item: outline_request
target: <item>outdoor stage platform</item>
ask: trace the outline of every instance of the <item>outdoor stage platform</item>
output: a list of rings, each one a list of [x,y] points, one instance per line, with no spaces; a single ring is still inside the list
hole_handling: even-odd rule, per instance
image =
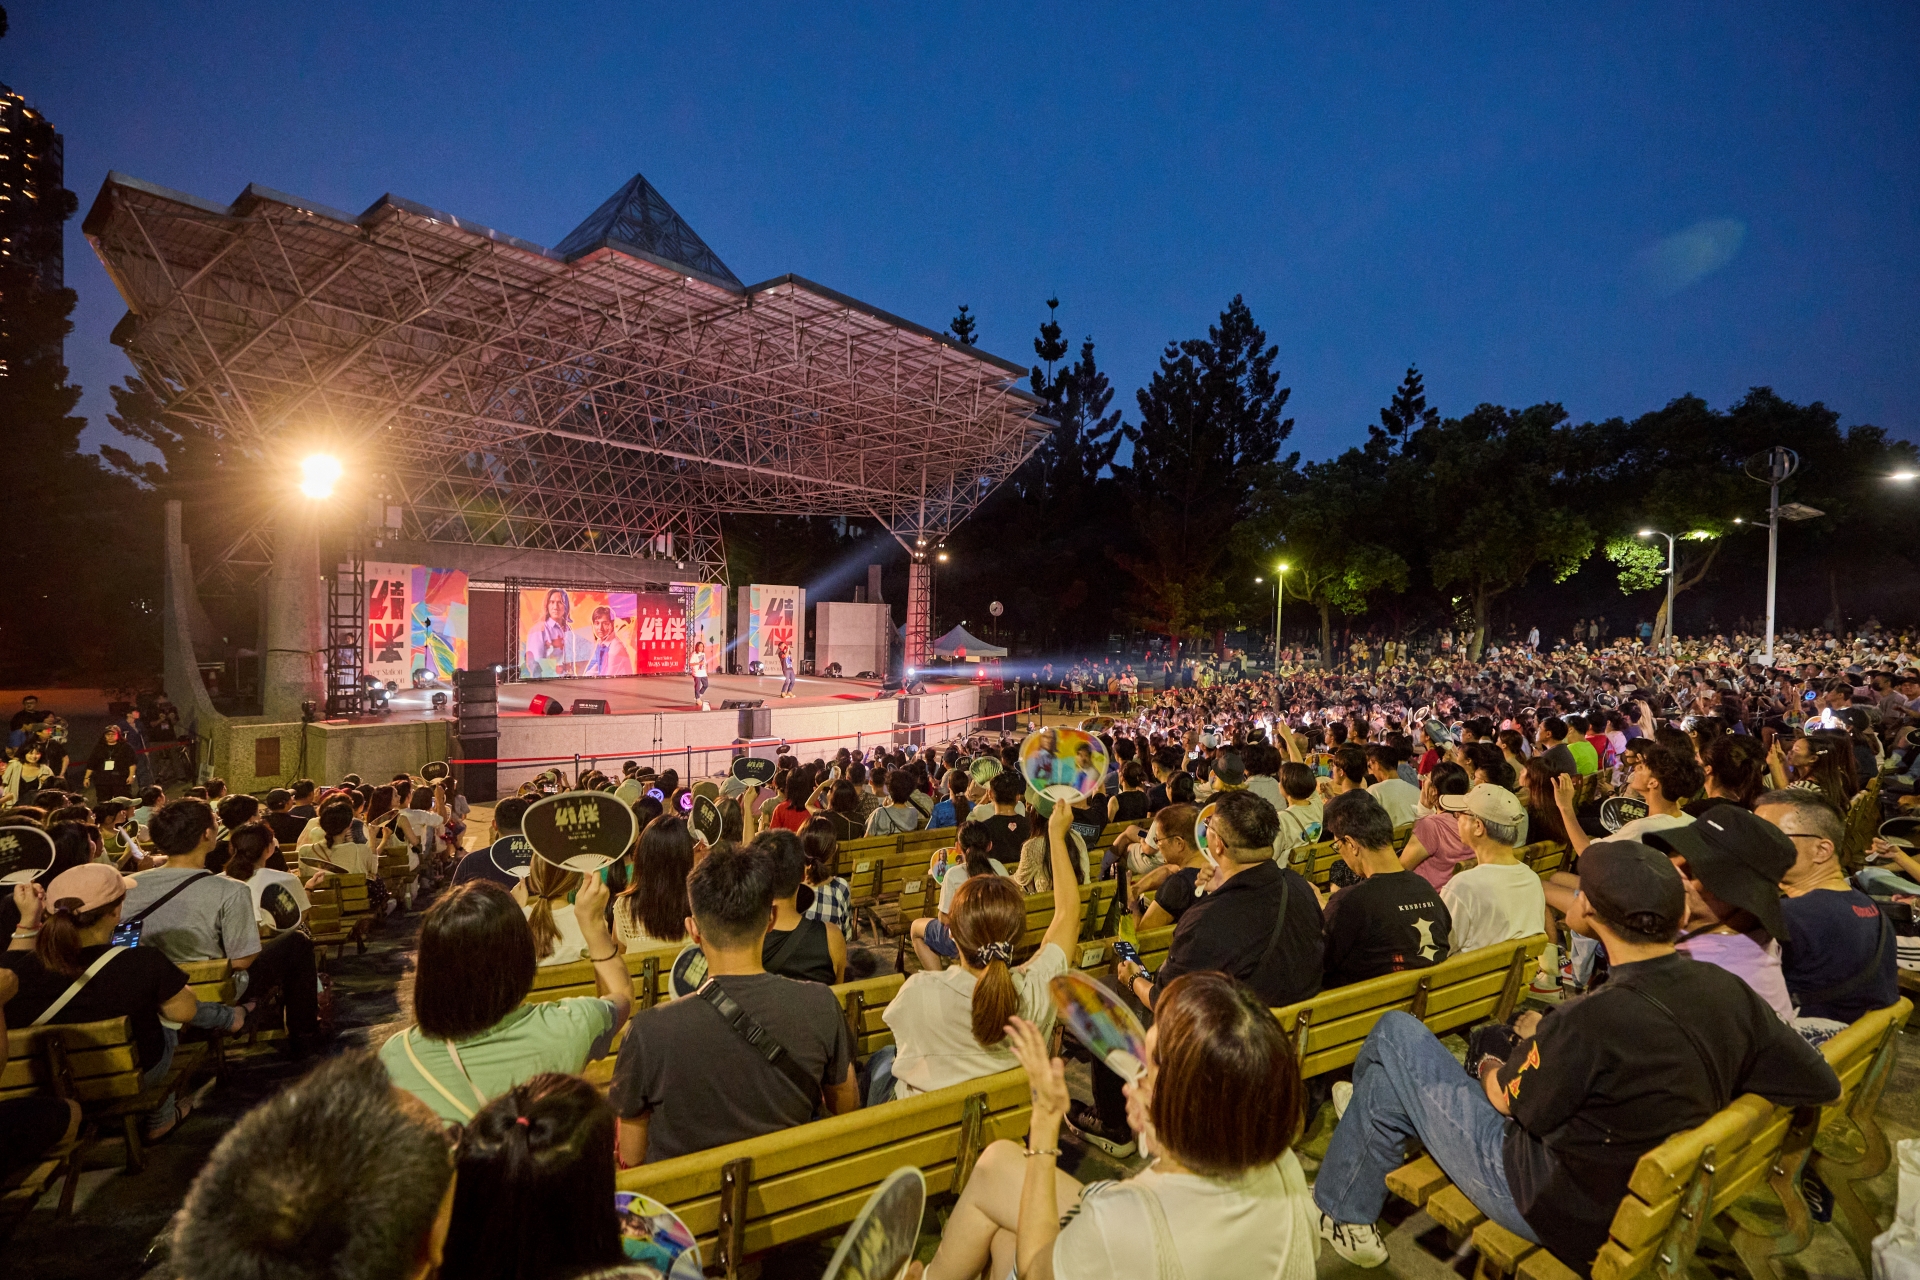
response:
[[[760,745],[789,742],[803,759],[892,742],[899,713],[898,695],[882,696],[879,682],[803,677],[796,680],[795,699],[779,698],[779,676],[715,675],[706,694],[711,711],[701,711],[692,696],[692,678],[682,675],[526,681],[499,686],[499,788],[503,795],[548,768],[558,766],[571,774],[575,757],[613,773],[629,758],[659,769],[674,767],[687,779],[726,773],[739,737],[739,710],[721,710],[722,700],[759,699],[771,710],[772,732]],[[920,700],[920,722],[926,726],[924,741],[936,743],[964,735],[978,722],[981,685],[964,683],[929,685]],[[451,720],[450,712],[433,711],[430,691],[402,690],[392,695],[392,711],[381,720]],[[576,699],[605,699],[609,714],[534,715],[527,708],[533,698],[543,693],[570,708]]]

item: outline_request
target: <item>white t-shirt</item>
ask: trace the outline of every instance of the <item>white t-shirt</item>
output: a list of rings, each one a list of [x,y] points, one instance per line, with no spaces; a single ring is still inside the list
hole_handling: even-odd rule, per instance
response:
[[[1367,789],[1388,813],[1395,828],[1413,823],[1419,815],[1420,789],[1397,777],[1371,784]]]
[[[379,876],[378,859],[369,845],[342,840],[329,848],[325,844],[324,837],[312,843],[300,845],[297,851],[299,859],[303,862],[331,864],[345,874],[364,874],[371,878]]]
[[[399,819],[405,824],[402,833],[409,843],[409,868],[417,867],[419,854],[431,854],[447,821],[444,816],[429,810],[404,809],[399,811]]]
[[[949,866],[944,872],[938,910],[942,915],[950,912],[953,898],[959,888],[969,877],[964,861]],[[996,875],[1005,876],[1009,874],[1004,866],[999,860],[990,858],[989,861]]]
[[[1225,1180],[1190,1174],[1165,1174],[1151,1168],[1122,1183],[1101,1182],[1090,1185],[1058,1236],[1053,1255],[1054,1275],[1061,1280],[1157,1280],[1160,1275],[1151,1214],[1141,1194],[1148,1189],[1159,1198],[1174,1248],[1187,1277],[1234,1277],[1238,1280],[1313,1280],[1318,1246],[1318,1214],[1297,1157],[1290,1150],[1274,1163]]]
[[[310,901],[301,880],[293,874],[259,866],[248,881],[243,882],[251,895],[256,917],[262,926],[278,932],[284,932],[297,926],[304,913],[310,909]]]
[[[552,918],[558,932],[558,937],[552,954],[538,960],[539,967],[571,963],[589,958],[589,952],[573,907],[565,902],[553,903]],[[530,919],[534,908],[531,904],[523,906],[523,914]]]
[[[895,1098],[903,1098],[1007,1070],[1019,1065],[1006,1040],[991,1048],[982,1047],[973,1037],[971,1019],[972,997],[977,980],[957,965],[942,971],[923,971],[910,975],[883,1012],[883,1020],[894,1033],[898,1055],[894,1064]],[[1010,974],[1018,995],[1018,1014],[1040,1028],[1043,1036],[1049,1033],[1055,1014],[1048,983],[1067,972],[1068,958],[1057,945],[1047,944]]]
[[[1268,775],[1250,775],[1246,787],[1248,791],[1265,799],[1278,811],[1286,809],[1287,804],[1276,777]]]
[[[1486,864],[1453,874],[1439,892],[1450,916],[1449,955],[1543,932],[1545,903],[1540,877],[1526,865]]]
[[[1604,838],[1608,840],[1639,840],[1645,834],[1692,824],[1696,820],[1693,816],[1685,814],[1665,815],[1652,813],[1626,823],[1617,831]]]

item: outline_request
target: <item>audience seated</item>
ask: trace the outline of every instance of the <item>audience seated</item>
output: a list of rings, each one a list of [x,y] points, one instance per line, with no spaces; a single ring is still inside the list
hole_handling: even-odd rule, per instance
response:
[[[414,1025],[388,1039],[378,1053],[397,1086],[416,1096],[447,1123],[467,1122],[490,1099],[544,1071],[579,1073],[589,1060],[602,1056],[633,1009],[631,977],[603,922],[608,893],[596,875],[582,882],[572,910],[591,951],[597,995],[523,1005],[537,973],[533,928],[511,894],[490,883],[476,880],[454,888],[423,915],[412,994]]]
[[[1069,1104],[1063,1061],[1048,1058],[1043,1031],[1016,1016],[1007,1030],[1015,1056],[1026,1069],[1034,1103],[1025,1147],[1003,1139],[988,1146],[946,1224],[938,1252],[925,1271],[929,1280],[970,1280],[982,1274],[1079,1280],[1162,1280],[1166,1276],[1213,1277],[1255,1276],[1310,1280],[1316,1254],[1311,1198],[1301,1166],[1290,1148],[1302,1128],[1305,1096],[1290,1041],[1258,994],[1216,972],[1183,976],[1165,987],[1147,1043],[1145,1074],[1126,1086],[1126,1123],[1155,1158],[1149,1168],[1127,1180],[1083,1185],[1057,1169],[1061,1129]]]
[[[1136,899],[1150,891],[1156,895],[1139,915],[1138,928],[1144,930],[1174,925],[1207,890],[1215,867],[1195,841],[1195,826],[1200,810],[1192,804],[1170,804],[1154,813],[1143,845],[1163,862],[1128,883]]]
[[[526,843],[521,831],[522,820],[530,802],[523,797],[511,796],[500,799],[494,806],[488,844],[463,856],[456,865],[452,882],[457,885],[476,879],[488,880],[508,890],[515,888],[519,878],[502,869],[501,864],[512,865],[524,863],[523,848]]]
[[[1451,812],[1443,812],[1444,797],[1464,795],[1471,786],[1466,770],[1453,762],[1441,761],[1422,777],[1421,804],[1424,815],[1415,820],[1407,843],[1400,853],[1401,866],[1416,873],[1437,891],[1443,888],[1459,866],[1473,857],[1473,852],[1460,835],[1457,821]]]
[[[1516,795],[1503,788],[1482,784],[1465,793],[1449,793],[1437,797],[1443,813],[1435,816],[1454,823],[1457,837],[1473,859],[1472,867],[1454,873],[1439,890],[1449,920],[1448,947],[1454,953],[1463,952],[1541,933],[1545,917],[1545,899],[1539,876],[1519,860],[1516,847],[1527,842],[1527,811]],[[1442,763],[1434,772],[1451,767]]]
[[[171,1227],[171,1274],[202,1280],[426,1280],[441,1271],[455,1191],[450,1143],[435,1116],[395,1089],[379,1063],[367,1054],[334,1057],[252,1110],[230,1129],[194,1180]]]
[[[1610,841],[1590,845],[1567,924],[1606,947],[1611,975],[1596,991],[1517,1021],[1518,1042],[1503,1060],[1489,1054],[1465,1075],[1458,1060],[1416,1017],[1391,1011],[1375,1026],[1353,1067],[1353,1092],[1313,1184],[1322,1234],[1350,1264],[1377,1268],[1388,1258],[1376,1221],[1386,1201],[1385,1176],[1402,1163],[1415,1139],[1475,1206],[1503,1228],[1546,1247],[1583,1275],[1603,1242],[1637,1159],[1670,1135],[1703,1122],[1741,1093],[1755,1092],[1781,1105],[1813,1105],[1837,1098],[1841,1085],[1823,1059],[1744,983],[1722,969],[1681,956],[1673,948],[1686,912],[1686,889],[1668,857],[1638,842]]]
[[[1780,884],[1796,862],[1794,843],[1780,829],[1738,806],[1718,806],[1692,823],[1647,834],[1645,843],[1670,855],[1687,889],[1688,913],[1676,947],[1694,959],[1719,966],[1740,977],[1785,1021],[1793,1020],[1793,1007],[1783,975],[1777,939],[1786,938],[1787,928],[1781,905]]]
[[[1399,749],[1385,744],[1377,743],[1367,746],[1365,753],[1366,767],[1369,784],[1367,789],[1388,813],[1393,828],[1414,824],[1420,813],[1421,792],[1419,788],[1399,776],[1398,767],[1403,756]]]
[[[1326,802],[1325,835],[1334,842],[1342,858],[1358,882],[1335,891],[1325,904],[1324,986],[1337,987],[1407,969],[1431,966],[1448,956],[1451,922],[1447,908],[1426,880],[1404,868],[1392,848],[1393,822],[1385,809],[1369,794],[1349,790]]]
[[[812,896],[812,901],[803,912],[807,918],[838,927],[844,935],[852,928],[851,891],[849,881],[834,873],[838,862],[839,828],[828,817],[816,816],[801,833],[801,843],[806,862],[804,881]]]
[[[864,834],[868,836],[883,836],[911,832],[919,829],[925,824],[925,816],[919,807],[912,803],[915,787],[913,776],[905,770],[897,769],[889,771],[886,782],[888,801],[877,807],[866,821]]]
[[[687,909],[686,883],[694,865],[696,848],[688,823],[677,816],[664,813],[646,824],[635,847],[629,881],[614,901],[614,931],[627,953],[685,942]]]
[[[371,845],[356,836],[356,832],[365,835],[365,826],[356,816],[356,801],[343,795],[336,795],[322,802],[316,822],[311,824],[296,852],[304,875],[316,870],[337,874],[360,874],[376,879],[379,873],[378,858]]]
[[[51,1149],[74,1142],[84,1116],[78,1101],[48,1095],[30,1095],[0,1100],[0,1180],[38,1163]],[[0,1062],[7,1061],[7,1028],[8,1006],[20,991],[20,981],[10,968],[0,967]]]
[[[923,970],[940,970],[944,961],[957,957],[958,951],[951,934],[952,904],[961,886],[969,879],[978,876],[1008,876],[1007,866],[993,855],[994,844],[992,820],[961,825],[956,848],[937,850],[933,857],[929,874],[938,877],[941,887],[936,917],[916,918],[909,927],[909,940]],[[949,864],[944,860],[955,855],[957,859]]]
[[[252,900],[256,919],[263,938],[300,928],[311,905],[305,887],[298,877],[282,869],[272,869],[268,864],[278,857],[278,842],[270,825],[256,819],[229,833],[228,858],[223,873],[227,878],[245,885]],[[325,878],[321,872],[315,880]]]
[[[527,876],[513,889],[513,897],[521,903],[533,935],[535,954],[539,966],[569,964],[591,958],[591,952],[577,912],[567,909],[586,877],[537,857],[529,864]]]
[[[1060,884],[1053,876],[1050,851],[1049,818],[1036,808],[1029,816],[1029,837],[1022,845],[1018,864],[1012,876],[1024,891],[1031,893],[1053,892]],[[1066,836],[1072,856],[1068,864],[1073,873],[1071,884],[1084,884],[1090,877],[1086,839],[1077,828],[1080,824],[1078,810],[1070,810],[1072,821]]]
[[[764,972],[764,940],[774,920],[772,859],[762,850],[721,845],[700,862],[688,879],[689,932],[707,960],[709,976],[695,995],[639,1011],[620,1049],[609,1099],[621,1121],[619,1147],[624,1167],[664,1159],[802,1124],[820,1112],[838,1114],[859,1107],[850,1037],[838,1002],[829,988]]]
[[[753,845],[770,858],[775,919],[763,945],[763,964],[767,973],[830,985],[843,981],[847,962],[846,939],[840,928],[802,915],[797,903],[807,869],[807,858],[800,839],[790,830],[779,828],[759,833]]]

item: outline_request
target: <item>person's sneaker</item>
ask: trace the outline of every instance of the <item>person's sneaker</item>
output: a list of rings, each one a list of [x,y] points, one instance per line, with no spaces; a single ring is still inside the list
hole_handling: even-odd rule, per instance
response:
[[[1388,1251],[1381,1233],[1375,1224],[1349,1224],[1336,1222],[1323,1211],[1320,1216],[1319,1233],[1342,1259],[1355,1266],[1370,1269],[1385,1265],[1389,1259]]]
[[[1103,1126],[1096,1111],[1091,1105],[1077,1102],[1070,1107],[1066,1120],[1068,1127],[1089,1143],[1113,1157],[1123,1159],[1130,1157],[1135,1153],[1136,1145],[1131,1130],[1124,1130],[1117,1135]]]
[[[1556,973],[1538,968],[1528,987],[1529,993],[1537,996],[1558,995],[1562,990],[1560,976]]]
[[[1331,1087],[1332,1102],[1337,1118],[1343,1118],[1352,1098],[1354,1087],[1350,1081],[1337,1081]]]

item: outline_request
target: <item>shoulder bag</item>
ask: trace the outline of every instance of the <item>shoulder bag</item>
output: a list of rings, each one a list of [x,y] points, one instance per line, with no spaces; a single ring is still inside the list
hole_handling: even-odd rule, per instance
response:
[[[96,959],[86,970],[73,980],[66,990],[37,1017],[28,1025],[35,1026],[47,1025],[114,957],[131,948],[124,946],[113,946]]]
[[[822,1088],[795,1060],[783,1044],[749,1015],[710,976],[696,991],[696,996],[714,1010],[756,1055],[773,1067],[802,1093],[803,1097],[817,1110],[822,1100]]]

